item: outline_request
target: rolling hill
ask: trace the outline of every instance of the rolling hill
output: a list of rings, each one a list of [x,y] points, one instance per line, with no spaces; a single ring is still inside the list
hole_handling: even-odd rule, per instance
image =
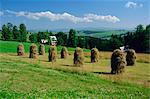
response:
[[[122,35],[127,33],[129,31],[127,30],[80,30],[82,31],[78,31],[78,35],[81,36],[89,36],[99,38],[110,38],[111,35]]]

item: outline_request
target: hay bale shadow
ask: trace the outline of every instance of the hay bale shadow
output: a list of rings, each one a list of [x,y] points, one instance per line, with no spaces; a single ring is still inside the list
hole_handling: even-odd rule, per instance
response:
[[[63,64],[60,65],[62,66],[73,67],[78,67],[74,65]]]
[[[89,61],[85,61],[85,63],[90,63],[91,65],[91,62]]]
[[[113,74],[110,72],[94,72],[92,73],[100,74],[111,75]]]

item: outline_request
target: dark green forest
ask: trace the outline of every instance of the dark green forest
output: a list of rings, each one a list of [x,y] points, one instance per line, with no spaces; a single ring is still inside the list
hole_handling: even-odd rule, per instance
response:
[[[32,33],[28,31],[25,24],[21,24],[18,26],[14,25],[11,23],[7,23],[2,26],[1,33],[1,39],[4,40],[24,42],[41,43],[41,39],[47,39],[48,41],[47,45],[48,44],[50,44],[49,36],[56,36],[58,41],[57,44],[58,45],[70,47],[78,47],[90,49],[94,47],[98,48],[99,50],[106,51],[114,51],[112,50],[119,48],[120,46],[124,46],[128,45],[130,49],[131,48],[135,49],[136,52],[150,53],[149,45],[150,41],[150,24],[145,27],[144,26],[140,24],[141,25],[136,26],[135,30],[131,32],[130,31],[123,35],[122,34],[118,35],[113,35],[113,33],[109,39],[107,39],[99,38],[87,36],[78,36],[78,31],[74,29],[70,29],[68,34],[64,32],[53,33],[53,32],[46,30],[48,31],[40,31],[36,33]]]

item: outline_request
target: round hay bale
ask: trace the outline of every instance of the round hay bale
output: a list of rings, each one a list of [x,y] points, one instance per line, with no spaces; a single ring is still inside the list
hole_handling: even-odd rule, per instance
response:
[[[57,48],[55,46],[51,46],[49,49],[48,53],[49,53],[48,59],[49,57],[49,62],[55,62],[57,57]]]
[[[45,53],[45,49],[44,44],[40,44],[39,49],[39,55],[44,55]]]
[[[84,63],[84,54],[82,49],[78,47],[77,47],[74,53],[74,60],[73,58],[74,62],[74,65],[77,66],[82,66]]]
[[[24,45],[23,44],[19,44],[17,48],[17,55],[19,56],[23,56],[24,54]]]
[[[92,48],[91,51],[91,61],[92,63],[97,62],[98,62],[99,58],[99,52],[97,48]]]
[[[117,49],[113,51],[111,58],[111,73],[114,74],[119,74],[123,72],[124,72],[125,66],[126,64],[124,54],[120,49]]]
[[[32,44],[30,47],[30,51],[29,58],[32,58],[37,59],[38,57],[37,48],[36,44]]]
[[[127,66],[133,66],[135,64],[136,58],[136,54],[135,50],[131,49],[130,48],[127,52],[126,57]]]
[[[66,47],[63,47],[61,50],[61,58],[67,58],[68,54],[68,51]]]

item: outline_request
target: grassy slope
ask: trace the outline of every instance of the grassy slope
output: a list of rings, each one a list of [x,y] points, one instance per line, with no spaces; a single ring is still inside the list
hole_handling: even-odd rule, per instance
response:
[[[127,30],[100,30],[102,31],[96,30],[90,30],[88,31],[80,31],[79,35],[89,36],[96,37],[102,37],[111,36],[113,34],[114,35],[118,35],[127,33]]]
[[[0,39],[0,53],[16,53],[17,47],[20,42],[10,41],[1,41]],[[25,52],[29,52],[29,47],[31,44],[32,43],[23,42],[25,50]],[[75,48],[68,47],[69,52],[70,51],[74,51]],[[61,50],[62,46],[58,46],[57,49],[59,52]],[[46,52],[48,52],[48,50],[49,46],[47,44],[46,46]],[[90,50],[84,49],[85,52],[88,52]],[[40,45],[38,44],[37,44],[38,46]]]
[[[85,63],[83,67],[72,67],[72,61],[73,57],[71,54],[67,60],[63,60],[58,58],[56,63],[52,64],[52,63],[47,62],[47,54],[43,56],[39,56],[38,60],[28,59],[28,53],[23,57],[16,56],[16,53],[11,53],[16,51],[17,42],[0,41],[0,97],[14,98],[12,97],[19,98],[24,97],[31,98],[40,97],[45,98],[52,97],[63,98],[69,97],[73,98],[82,97],[82,98],[89,97],[101,97],[127,98],[131,97],[136,98],[149,98],[149,88],[146,87],[150,84],[148,83],[149,73],[149,64],[146,62],[142,62],[149,57],[144,54],[145,58],[143,58],[143,54],[138,54],[138,55],[142,61],[137,62],[136,66],[132,67],[126,67],[126,71],[123,75],[115,76],[117,75],[101,74],[102,75],[96,74],[101,72],[110,73],[110,59],[111,52],[105,52],[101,53],[102,58],[99,62],[95,64],[91,64],[89,58],[85,58]],[[24,43],[26,51],[28,50],[29,43]],[[11,47],[9,50],[3,49],[7,47]],[[89,57],[89,53],[85,53],[86,56]],[[71,48],[69,50],[73,51],[75,49]],[[60,48],[58,46],[58,51]]]

